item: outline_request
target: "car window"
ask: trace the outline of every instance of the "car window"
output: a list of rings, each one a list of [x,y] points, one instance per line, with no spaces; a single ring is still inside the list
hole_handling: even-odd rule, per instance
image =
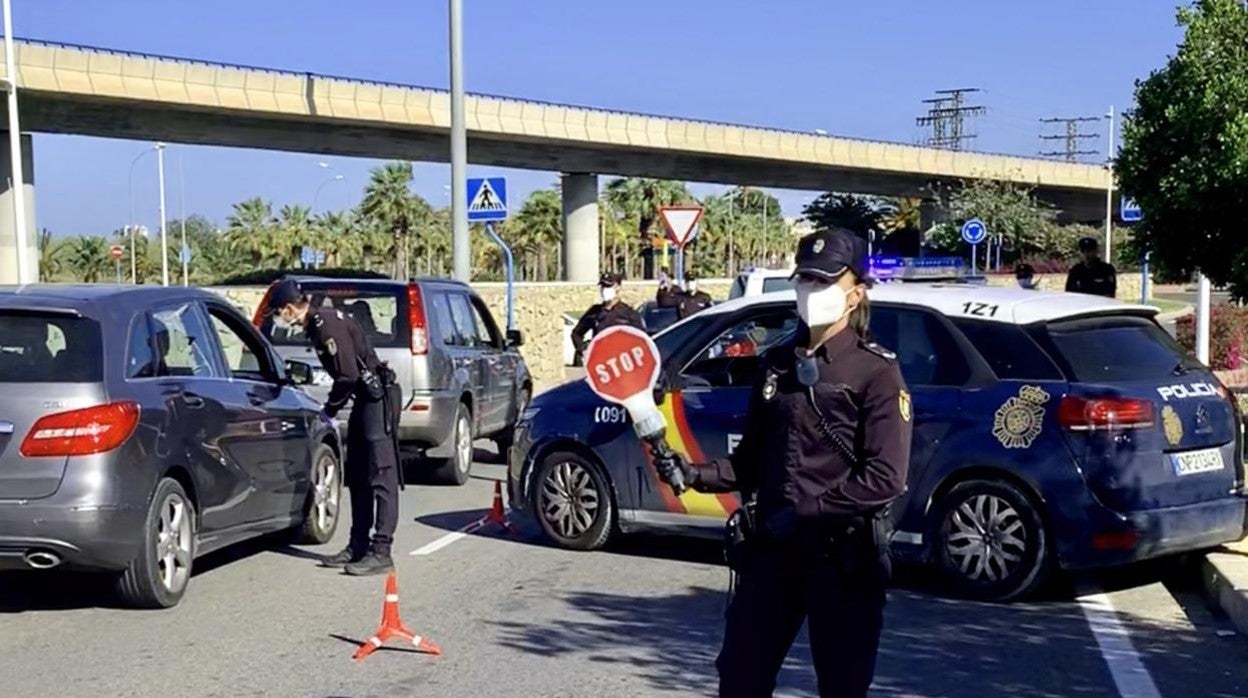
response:
[[[259,356],[267,354],[263,346],[257,344],[252,336],[243,333],[234,327],[236,323],[226,319],[220,310],[210,307],[209,311],[212,325],[216,333],[223,356],[225,366],[233,377],[259,381],[267,381],[269,377],[265,375],[265,361],[263,365]]]
[[[0,311],[0,383],[71,382],[98,382],[102,380],[102,350],[100,325],[93,320],[56,314],[18,311]]]
[[[1042,334],[1055,348],[1055,355],[1073,380],[1084,382],[1144,381],[1170,378],[1191,365],[1185,351],[1157,324],[1146,318],[1119,316],[1084,319],[1051,323]]]
[[[729,294],[729,299],[733,299],[741,297],[745,294],[746,280],[744,275],[739,275],[734,282]]]
[[[212,377],[216,374],[210,355],[212,345],[211,332],[194,303],[184,303],[152,313],[153,334],[151,344],[154,354],[151,360],[151,368],[141,370],[142,375]]]
[[[873,307],[870,318],[870,333],[873,340],[896,354],[903,377],[908,385],[950,386],[964,384],[970,376],[970,367],[953,337],[932,313],[920,310],[890,307]]]
[[[355,320],[374,348],[408,347],[409,339],[406,334],[406,300],[399,291],[388,288],[368,288],[353,284],[333,285],[316,284],[304,287],[312,307],[334,309]],[[271,317],[265,319],[261,326],[262,333],[276,346],[302,346],[309,343],[302,324],[289,327],[276,326]]]
[[[961,319],[956,319],[954,323],[991,367],[998,378],[1006,380],[1062,380],[1062,374],[1035,341],[1019,326],[999,323]]]
[[[791,290],[795,289],[795,284],[792,279],[785,277],[774,277],[770,278],[765,278],[762,283],[762,294]]]
[[[769,349],[794,337],[799,325],[799,321],[795,311],[790,309],[776,309],[751,316],[733,325],[709,343],[682,372],[688,386],[728,387],[733,386],[753,386],[761,377],[761,356]]]
[[[477,327],[471,306],[466,295],[459,293],[450,293],[448,297],[455,333],[455,344],[462,346],[477,346],[482,342],[477,333]]]
[[[502,347],[503,343],[501,333],[489,312],[482,301],[476,298],[472,298],[471,303],[477,337],[494,347]]]
[[[446,345],[453,345],[457,343],[454,323],[452,318],[447,294],[440,291],[431,293],[427,296],[434,318],[436,336],[433,341]]]
[[[150,378],[156,376],[156,364],[153,360],[153,342],[146,313],[141,313],[132,320],[128,342],[126,364],[126,378]]]

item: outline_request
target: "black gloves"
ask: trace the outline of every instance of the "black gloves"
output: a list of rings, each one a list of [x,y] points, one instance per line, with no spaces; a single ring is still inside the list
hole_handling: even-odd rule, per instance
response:
[[[664,449],[663,452],[655,452],[653,461],[661,481],[671,486],[678,496],[684,492],[687,488],[696,486],[698,472],[680,455],[669,449]]]

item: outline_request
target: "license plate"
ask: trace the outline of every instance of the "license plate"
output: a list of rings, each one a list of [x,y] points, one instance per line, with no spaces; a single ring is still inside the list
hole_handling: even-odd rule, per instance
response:
[[[1174,454],[1170,456],[1176,475],[1182,476],[1222,470],[1225,466],[1220,449],[1207,449],[1203,450]]]

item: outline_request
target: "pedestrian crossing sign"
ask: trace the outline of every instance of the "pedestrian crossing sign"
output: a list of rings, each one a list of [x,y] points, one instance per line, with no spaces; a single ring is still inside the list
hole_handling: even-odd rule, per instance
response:
[[[467,213],[467,220],[480,222],[505,220],[507,216],[506,180],[502,177],[474,178],[467,180],[467,196],[468,200]]]

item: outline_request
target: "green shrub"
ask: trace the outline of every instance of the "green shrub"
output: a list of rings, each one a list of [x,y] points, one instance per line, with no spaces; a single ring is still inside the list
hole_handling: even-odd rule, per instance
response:
[[[1209,343],[1210,367],[1215,370],[1231,370],[1240,368],[1245,362],[1245,351],[1248,347],[1248,309],[1226,304],[1220,304],[1212,307],[1210,311],[1210,339]],[[1180,344],[1191,351],[1195,351],[1195,313],[1179,318],[1176,322],[1176,337]]]

